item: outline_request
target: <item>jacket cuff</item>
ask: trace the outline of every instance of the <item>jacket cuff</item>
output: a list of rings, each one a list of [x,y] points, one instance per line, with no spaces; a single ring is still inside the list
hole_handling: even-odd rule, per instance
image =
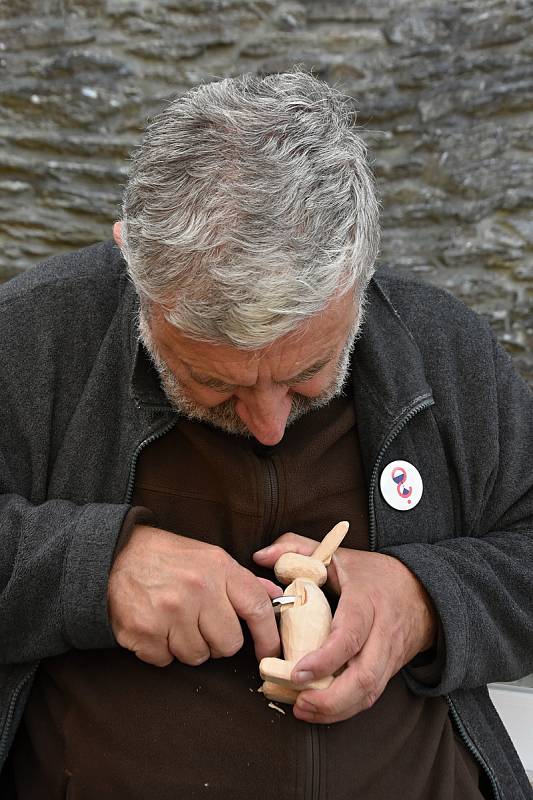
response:
[[[439,622],[436,640],[431,648],[418,654],[403,668],[414,681],[429,687],[437,686],[440,682],[444,667],[445,661],[445,656],[444,637],[441,624]]]
[[[419,543],[411,543],[383,549],[379,551],[398,559],[417,577],[429,595],[434,605],[439,621],[439,625],[435,656],[431,663],[423,665],[415,660],[406,665],[403,672],[409,687],[416,695],[436,696],[448,693],[462,684],[469,652],[468,626],[465,614],[461,583],[453,570],[440,558],[437,550],[431,545]]]
[[[148,508],[141,506],[135,506],[129,509],[123,521],[121,529],[118,537],[113,555],[113,560],[126,545],[136,525],[148,525],[157,526],[157,520],[156,515]]]
[[[107,595],[108,581],[118,537],[129,509],[129,505],[89,504],[84,506],[73,529],[70,545],[66,556],[62,579],[61,613],[65,638],[74,649],[97,649],[113,647],[117,644],[107,615]]]

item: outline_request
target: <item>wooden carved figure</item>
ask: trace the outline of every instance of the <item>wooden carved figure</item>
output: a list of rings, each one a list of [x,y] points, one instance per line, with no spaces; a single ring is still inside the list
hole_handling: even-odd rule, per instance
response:
[[[325,537],[310,556],[293,553],[285,553],[277,561],[274,568],[278,580],[287,585],[283,596],[293,597],[295,601],[280,606],[280,633],[284,658],[262,658],[259,667],[263,682],[262,690],[267,699],[293,704],[302,688],[327,688],[333,680],[333,676],[310,682],[303,687],[291,683],[290,676],[295,664],[308,653],[320,648],[330,633],[332,617],[329,602],[320,588],[327,580],[327,567],[334,553],[345,537],[350,523],[342,521],[338,523]]]

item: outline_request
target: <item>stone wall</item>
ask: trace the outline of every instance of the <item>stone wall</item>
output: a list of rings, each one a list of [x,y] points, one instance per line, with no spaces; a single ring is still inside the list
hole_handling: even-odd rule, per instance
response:
[[[127,158],[149,116],[169,97],[201,82],[246,71],[265,73],[289,69],[296,63],[311,67],[318,76],[341,87],[358,100],[359,120],[371,149],[382,196],[384,229],[382,259],[445,287],[487,316],[524,375],[533,385],[533,265],[533,173],[531,128],[533,121],[533,0],[288,0],[4,0],[0,5],[0,277],[5,279],[50,254],[78,247],[109,236],[111,223],[119,216],[119,197],[127,172]]]

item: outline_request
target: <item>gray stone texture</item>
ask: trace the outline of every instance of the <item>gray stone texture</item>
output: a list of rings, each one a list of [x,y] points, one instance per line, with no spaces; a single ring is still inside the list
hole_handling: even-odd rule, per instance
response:
[[[247,71],[267,73],[303,65],[356,98],[362,132],[370,147],[382,197],[383,215],[382,260],[450,290],[488,318],[524,376],[533,384],[533,160],[533,0],[303,0],[299,2],[267,0],[0,0],[0,279],[6,279],[49,255],[109,237],[111,223],[120,216],[120,193],[127,174],[128,157],[149,117],[170,97],[202,82]]]

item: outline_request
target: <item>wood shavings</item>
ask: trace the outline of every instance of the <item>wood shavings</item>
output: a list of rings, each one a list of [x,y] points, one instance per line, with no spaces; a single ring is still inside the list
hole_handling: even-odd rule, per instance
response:
[[[268,706],[273,709],[277,711],[283,715],[287,714],[286,713],[281,707],[272,702],[269,702]]]

